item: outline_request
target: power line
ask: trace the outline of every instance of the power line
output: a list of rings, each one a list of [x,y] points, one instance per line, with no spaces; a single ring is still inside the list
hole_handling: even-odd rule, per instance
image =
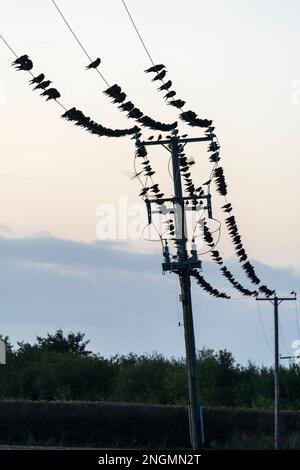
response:
[[[148,56],[153,66],[155,65],[155,64],[149,51],[145,43],[133,18],[124,0],[122,0],[122,2],[127,13],[134,28],[140,40],[142,45]]]
[[[285,337],[283,333],[283,330],[280,319],[278,321],[280,334],[281,340],[284,347],[287,353],[290,354],[290,351],[285,340]]]
[[[256,302],[258,309],[259,316],[262,330],[263,331],[263,335],[268,348],[272,356],[273,356],[274,352],[269,341],[265,328],[262,314],[261,309],[259,302]]]
[[[74,37],[80,47],[90,61],[91,63],[93,60],[90,56],[85,48],[72,28],[66,18],[57,4],[54,0],[50,0],[52,1],[52,3],[60,15],[66,25]],[[110,86],[108,82],[101,72],[100,72],[98,68],[96,68],[96,72],[97,71],[99,75],[108,87]]]

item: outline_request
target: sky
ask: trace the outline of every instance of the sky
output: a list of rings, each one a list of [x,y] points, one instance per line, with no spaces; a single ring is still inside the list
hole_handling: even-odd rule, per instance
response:
[[[3,332],[15,340],[30,339],[57,326],[86,331],[95,350],[107,354],[156,350],[174,355],[183,354],[182,328],[177,328],[176,278],[161,279],[160,244],[137,240],[114,243],[97,241],[97,207],[102,204],[112,204],[117,207],[122,197],[130,204],[138,203],[139,183],[128,176],[133,170],[134,145],[129,138],[113,140],[92,136],[60,118],[62,111],[56,103],[47,103],[29,87],[27,74],[14,71],[10,64],[14,58],[11,52],[1,43],[0,68],[0,109],[1,129],[0,154],[0,224],[4,310],[2,318]],[[222,162],[229,188],[229,195],[247,251],[256,264],[259,275],[285,294],[298,289],[300,261],[298,254],[299,242],[299,168],[300,64],[298,58],[300,4],[295,0],[279,1],[237,0],[127,1],[155,62],[164,63],[178,93],[199,116],[213,119],[221,145]],[[18,54],[28,53],[33,61],[36,74],[44,72],[62,94],[61,102],[68,108],[76,106],[107,127],[128,127],[132,125],[102,93],[106,86],[95,72],[85,70],[88,61],[49,0],[7,1],[1,0],[1,33]],[[110,84],[119,83],[129,96],[145,113],[165,122],[172,122],[177,119],[176,111],[165,105],[148,75],[143,72],[150,64],[120,1],[90,0],[84,3],[74,0],[57,0],[59,5],[92,58],[101,57],[101,71]],[[233,350],[239,360],[253,358],[259,362],[270,361],[270,354],[263,336],[256,303],[237,299],[226,306],[195,289],[194,304],[201,314],[196,318],[198,345]],[[196,159],[195,176],[200,183],[208,179],[210,168],[204,144],[192,144],[186,154]],[[168,156],[164,150],[151,152],[151,160],[164,190],[172,190],[167,169]],[[284,305],[283,327],[288,345],[296,338],[295,307]],[[234,269],[233,250],[223,229],[219,249]],[[222,280],[204,256],[204,274],[225,289]],[[271,335],[270,306],[262,305],[266,327]],[[222,220],[221,199],[214,195],[214,215]],[[180,124],[180,131],[198,137],[199,131]],[[140,267],[150,263],[149,273],[144,275]],[[102,271],[100,259],[106,257],[106,269]],[[97,265],[91,261],[97,247]],[[150,296],[156,287],[158,296]]]

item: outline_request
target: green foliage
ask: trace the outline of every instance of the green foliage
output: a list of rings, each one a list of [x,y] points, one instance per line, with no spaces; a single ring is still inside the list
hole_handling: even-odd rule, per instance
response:
[[[5,399],[53,400],[78,400],[126,402],[157,404],[185,405],[187,398],[187,386],[185,360],[181,358],[166,358],[159,354],[116,356],[109,359],[91,353],[87,348],[89,341],[85,341],[83,333],[70,333],[65,336],[61,329],[54,334],[49,334],[44,338],[38,337],[34,344],[20,342],[15,350],[10,343],[8,338],[3,338],[7,345],[7,365],[1,367],[0,398]],[[225,350],[217,352],[205,348],[196,355],[202,405],[209,406],[272,409],[274,388],[272,368],[260,367],[252,363],[242,366],[236,363],[231,353]],[[296,364],[286,368],[281,368],[281,385],[282,407],[286,409],[300,409],[300,368]]]

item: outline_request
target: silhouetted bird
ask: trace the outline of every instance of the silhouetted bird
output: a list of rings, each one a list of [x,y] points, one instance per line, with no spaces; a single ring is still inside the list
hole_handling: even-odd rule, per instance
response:
[[[159,134],[158,139],[156,140],[160,141],[162,138],[162,134]]]
[[[140,194],[139,195],[139,196],[143,196],[146,195],[149,189],[150,188],[143,188]]]
[[[42,72],[41,74],[35,77],[28,82],[31,84],[40,83],[44,80],[45,76]]]
[[[164,97],[164,98],[169,99],[175,96],[176,94],[176,92],[175,91],[171,91],[167,93]]]
[[[29,58],[21,61],[22,60],[18,59],[19,61],[15,66],[15,68],[19,71],[30,71],[33,67],[33,63]]]
[[[57,89],[53,88],[51,88],[49,89],[44,91],[41,95],[42,96],[47,96],[47,101],[52,99],[56,100],[57,99],[61,96]]]
[[[23,55],[21,56],[14,61],[13,60],[12,65],[16,65],[24,63],[25,60],[26,62],[29,58],[29,56],[27,55]]]
[[[182,138],[187,138],[188,136],[188,134],[185,134],[180,137]]]
[[[130,111],[135,108],[135,104],[130,101],[127,102],[122,104],[118,107],[124,111]]]
[[[154,136],[150,136],[148,139],[148,141],[150,141],[154,139]]]
[[[159,65],[155,65],[151,67],[150,68],[145,70],[146,73],[157,72],[158,72],[163,69],[166,68],[165,65],[161,64],[157,64]]]
[[[181,108],[185,105],[186,102],[182,100],[178,99],[179,100],[173,100],[169,102],[169,105],[171,105],[175,107],[180,109]]]
[[[160,80],[164,80],[162,79],[166,76],[166,72],[164,69],[163,71],[156,75],[152,80],[153,81]]]
[[[98,57],[96,60],[92,62],[87,66],[86,65],[86,70],[94,68],[95,69],[100,65],[101,61],[100,57],[99,59]]]
[[[35,87],[34,86],[34,90],[39,89],[44,89],[44,90],[53,82],[49,80],[45,81],[44,81],[40,83]]]
[[[170,80],[164,84],[160,87],[159,86],[158,91],[169,90],[167,89],[171,88],[172,84],[172,81]]]

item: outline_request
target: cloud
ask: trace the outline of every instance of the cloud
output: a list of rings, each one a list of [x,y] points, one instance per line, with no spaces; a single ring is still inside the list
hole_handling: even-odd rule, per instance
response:
[[[180,356],[184,354],[184,343],[183,328],[178,328],[178,320],[182,323],[181,305],[178,301],[178,280],[175,274],[161,275],[161,254],[141,254],[121,249],[119,243],[103,242],[86,243],[60,239],[44,236],[20,239],[0,237],[1,333],[9,335],[14,344],[18,340],[33,341],[36,334],[42,335],[59,328],[69,331],[84,331],[92,341],[91,346],[93,350],[107,356],[118,353],[158,351],[168,355]],[[232,301],[212,299],[195,284],[193,288],[193,304],[197,347],[227,348],[232,351],[241,363],[250,358],[260,363],[272,363],[272,356],[265,342],[255,300],[242,299],[237,291]],[[288,291],[298,290],[300,274],[290,268],[275,268],[256,262],[257,271],[271,286]],[[294,302],[289,302],[280,306],[281,325],[287,348],[298,335]],[[216,287],[226,289],[225,280],[211,262],[205,262],[203,268],[203,275]],[[261,307],[264,326],[271,342],[273,329],[272,305],[267,303]],[[228,260],[229,267],[235,271],[238,279],[246,282],[244,275],[233,260]],[[282,352],[286,352],[283,345]]]
[[[12,231],[11,230],[8,226],[0,224],[0,236],[7,236],[12,235]]]

